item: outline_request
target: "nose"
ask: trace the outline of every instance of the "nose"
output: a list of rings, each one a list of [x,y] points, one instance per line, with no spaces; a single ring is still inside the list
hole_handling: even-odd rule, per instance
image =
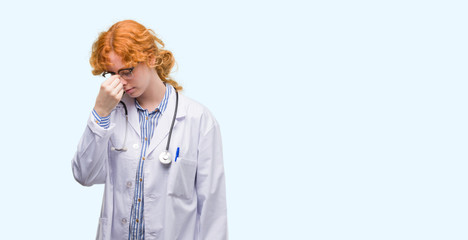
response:
[[[123,77],[119,76],[120,81],[123,85],[124,86],[128,85],[127,84],[127,79],[126,81]]]

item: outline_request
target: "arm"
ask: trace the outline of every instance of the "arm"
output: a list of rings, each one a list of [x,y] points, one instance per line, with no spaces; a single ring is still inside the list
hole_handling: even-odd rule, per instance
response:
[[[201,133],[200,144],[199,142],[198,165],[196,183],[197,196],[198,200],[197,212],[200,220],[199,233],[198,239],[202,240],[213,239],[211,240],[228,239],[227,214],[225,180],[223,161],[222,144],[220,130],[216,120],[212,127],[205,133]]]
[[[102,82],[96,101],[94,108],[88,119],[87,126],[81,138],[76,152],[72,161],[72,170],[76,181],[85,186],[89,186],[100,183],[105,183],[107,169],[108,151],[108,142],[114,127],[110,122],[111,116],[115,107],[121,99],[124,91],[119,75],[115,75]]]
[[[102,118],[93,110],[88,119],[86,128],[80,140],[75,154],[72,161],[72,169],[75,180],[84,186],[90,186],[94,184],[105,183],[106,175],[108,152],[108,142],[112,131],[114,127],[113,124],[109,124],[110,114],[108,117]],[[104,122],[97,119],[105,119]]]

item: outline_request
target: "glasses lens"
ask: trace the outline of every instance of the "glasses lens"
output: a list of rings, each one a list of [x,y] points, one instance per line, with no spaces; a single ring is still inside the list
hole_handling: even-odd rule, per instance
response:
[[[120,72],[120,74],[123,78],[128,79],[129,79],[133,77],[132,70],[124,70]]]
[[[112,74],[107,72],[105,72],[101,75],[105,78],[110,78],[108,77],[112,76]]]

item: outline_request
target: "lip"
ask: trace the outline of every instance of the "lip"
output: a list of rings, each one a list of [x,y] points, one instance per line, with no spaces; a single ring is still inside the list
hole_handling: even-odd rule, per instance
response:
[[[127,93],[132,93],[134,90],[134,88],[130,88],[130,89],[124,91]]]

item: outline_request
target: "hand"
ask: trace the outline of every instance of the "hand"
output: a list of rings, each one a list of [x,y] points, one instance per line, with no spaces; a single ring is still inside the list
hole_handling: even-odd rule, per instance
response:
[[[119,75],[113,75],[104,81],[101,85],[100,90],[98,94],[94,108],[98,114],[102,117],[107,117],[115,107],[120,101],[124,93],[124,89]]]

